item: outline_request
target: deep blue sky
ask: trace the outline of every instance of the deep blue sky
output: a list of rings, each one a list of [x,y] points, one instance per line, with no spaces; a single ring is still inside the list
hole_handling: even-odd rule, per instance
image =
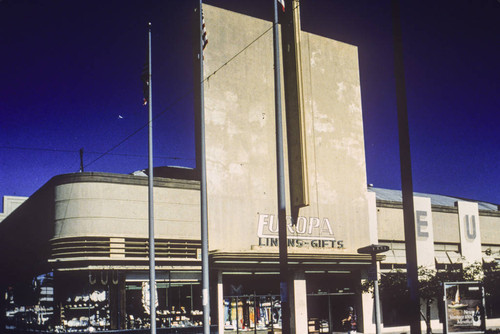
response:
[[[153,109],[158,116],[154,125],[155,165],[173,165],[194,167],[193,75],[191,65],[191,14],[194,1],[38,0],[1,0],[0,5],[0,195],[29,196],[54,175],[79,171],[79,149],[84,148],[85,171],[127,173],[147,167],[147,111],[142,105],[142,87],[140,76],[146,54],[148,20],[153,23]],[[414,191],[442,194],[500,203],[500,156],[499,139],[500,83],[500,2],[496,0],[403,1],[401,10],[414,183]],[[303,30],[359,46],[359,56],[368,182],[383,188],[400,189],[399,161],[393,63],[391,7],[389,0],[302,0],[301,9]],[[272,0],[237,1],[231,0],[206,0],[207,3],[247,12],[271,20],[273,7]]]

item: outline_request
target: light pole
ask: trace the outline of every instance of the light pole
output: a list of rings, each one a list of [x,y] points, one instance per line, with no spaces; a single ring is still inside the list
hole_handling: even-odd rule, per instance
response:
[[[379,293],[378,280],[377,263],[376,256],[377,254],[385,252],[389,250],[389,246],[372,244],[371,245],[360,248],[356,251],[360,254],[371,254],[372,260],[372,266],[374,273],[373,277],[370,277],[372,275],[369,275],[369,279],[374,281],[374,296],[375,310],[376,330],[376,334],[380,334],[381,332],[380,306]]]

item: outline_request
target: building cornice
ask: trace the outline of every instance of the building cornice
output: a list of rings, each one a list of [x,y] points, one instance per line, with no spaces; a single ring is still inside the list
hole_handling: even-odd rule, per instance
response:
[[[54,177],[47,183],[55,186],[72,183],[105,183],[148,186],[148,178],[143,176],[130,175],[126,174],[118,174],[98,172],[84,172],[80,173],[62,174]],[[172,178],[158,177],[154,177],[154,187],[158,187],[200,190],[200,182],[197,180],[189,180]]]
[[[403,209],[402,203],[397,201],[377,200],[376,203],[377,208],[382,208]],[[458,207],[453,207],[441,205],[431,205],[432,212],[451,213],[458,214]],[[479,215],[481,216],[500,217],[500,211],[479,210]]]

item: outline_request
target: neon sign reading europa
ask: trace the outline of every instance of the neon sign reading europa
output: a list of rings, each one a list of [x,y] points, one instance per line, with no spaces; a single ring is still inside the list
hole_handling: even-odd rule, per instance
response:
[[[291,216],[287,216],[287,230],[288,246],[300,247],[307,246],[323,248],[344,248],[343,241],[335,239],[331,223],[328,218],[307,217],[299,216],[295,225],[293,225]],[[278,219],[275,215],[269,214],[259,214],[258,221],[258,229],[257,234],[259,238],[259,246],[278,246]]]

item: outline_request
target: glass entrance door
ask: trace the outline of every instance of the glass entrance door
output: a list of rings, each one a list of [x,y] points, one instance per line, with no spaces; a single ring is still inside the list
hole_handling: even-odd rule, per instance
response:
[[[309,294],[307,299],[308,311],[308,327],[309,333],[328,333],[345,331],[342,325],[342,321],[346,316],[348,307],[355,305],[355,296],[353,293],[345,294],[331,293],[333,294],[324,293],[326,294]]]
[[[354,292],[357,290],[356,283],[358,281],[359,273],[348,271],[334,274],[306,274],[307,286],[308,333],[322,333],[345,332],[342,323],[342,319],[346,318],[349,306],[356,308],[357,305],[361,305],[359,296]]]

